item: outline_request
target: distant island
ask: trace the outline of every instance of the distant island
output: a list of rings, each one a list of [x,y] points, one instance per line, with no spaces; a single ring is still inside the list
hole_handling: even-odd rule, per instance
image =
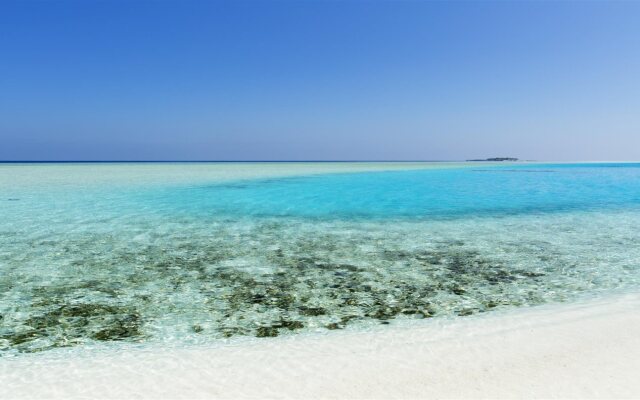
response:
[[[493,158],[479,159],[475,159],[465,160],[468,161],[518,161],[518,158],[508,157],[495,157]]]

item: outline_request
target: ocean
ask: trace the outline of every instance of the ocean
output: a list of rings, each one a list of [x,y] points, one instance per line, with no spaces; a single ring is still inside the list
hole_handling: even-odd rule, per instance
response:
[[[545,164],[532,163],[57,163],[48,164],[0,164],[0,358],[69,347],[113,351],[130,346],[177,346],[289,335],[322,333],[344,329],[365,330],[390,324],[414,323],[435,318],[453,318],[548,303],[568,302],[636,289],[640,287],[640,164],[626,163]]]

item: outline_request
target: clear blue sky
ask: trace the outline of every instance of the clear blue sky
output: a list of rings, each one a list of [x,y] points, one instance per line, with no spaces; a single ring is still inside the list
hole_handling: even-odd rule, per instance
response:
[[[506,155],[543,160],[640,160],[640,2],[504,2],[296,1],[223,2],[167,1],[5,1],[0,2],[0,160],[127,160],[196,159],[229,160],[433,159],[446,160]]]

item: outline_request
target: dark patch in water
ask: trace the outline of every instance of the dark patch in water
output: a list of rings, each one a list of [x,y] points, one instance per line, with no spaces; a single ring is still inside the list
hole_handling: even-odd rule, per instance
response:
[[[256,337],[274,337],[278,336],[278,329],[275,327],[270,327],[272,326],[268,327],[259,327],[256,332]]]
[[[417,319],[428,318],[442,314],[464,316],[486,311],[504,305],[534,304],[541,301],[544,286],[536,283],[545,273],[535,270],[513,269],[455,240],[430,245],[418,250],[379,248],[369,253],[357,253],[358,263],[349,263],[358,243],[327,234],[287,241],[278,240],[278,247],[268,252],[266,239],[283,228],[280,224],[263,225],[247,235],[249,242],[239,241],[235,247],[222,235],[207,242],[189,236],[164,246],[123,247],[105,255],[100,251],[86,251],[95,245],[95,237],[76,242],[68,241],[49,246],[66,254],[72,271],[84,270],[104,271],[104,279],[92,278],[85,281],[62,279],[55,284],[31,289],[32,304],[30,308],[0,319],[0,347],[4,339],[11,350],[29,352],[80,344],[90,340],[107,341],[137,341],[150,336],[152,332],[145,332],[146,323],[173,313],[182,313],[185,305],[170,299],[172,293],[193,292],[194,300],[187,310],[205,315],[203,320],[185,321],[184,332],[226,338],[237,336],[273,337],[310,326],[323,326],[330,331],[371,320],[386,324],[399,317]],[[259,269],[233,263],[247,254],[260,254]],[[108,278],[112,270],[117,270],[121,281],[115,283]],[[530,292],[512,290],[514,284],[524,284]],[[263,241],[255,241],[264,233]]]
[[[143,337],[141,330],[142,318],[135,309],[128,307],[100,304],[81,304],[57,305],[39,314],[33,315],[25,320],[20,330],[11,331],[0,334],[0,339],[8,340],[11,345],[24,352],[34,352],[56,347],[64,347],[80,343],[89,338],[100,341],[114,341],[129,340]]]
[[[427,318],[436,315],[441,305],[434,303],[435,295],[443,292],[470,299],[476,297],[478,289],[489,284],[495,286],[512,283],[521,279],[530,279],[543,275],[520,270],[512,271],[499,263],[484,258],[476,251],[461,249],[462,243],[454,243],[453,247],[417,252],[382,250],[381,256],[386,260],[407,261],[440,271],[439,279],[420,281],[402,279],[402,277],[384,276],[364,267],[341,263],[332,263],[327,260],[308,256],[299,257],[277,249],[270,256],[275,265],[283,267],[283,271],[260,276],[252,275],[238,269],[229,268],[221,269],[211,278],[221,287],[229,289],[222,297],[211,297],[210,305],[224,309],[226,316],[219,321],[219,331],[226,337],[252,332],[226,325],[226,319],[233,315],[237,319],[248,313],[257,311],[274,316],[273,321],[253,330],[253,335],[259,337],[275,337],[282,329],[292,329],[292,322],[283,322],[283,315],[297,322],[294,329],[300,329],[306,325],[304,321],[319,318],[336,319],[323,325],[330,330],[341,329],[351,323],[365,319],[376,319],[384,323],[401,315],[414,318]],[[459,307],[455,313],[462,316],[484,311],[496,307],[501,303],[490,300],[484,303],[477,300],[477,308]],[[317,304],[330,304],[330,308],[317,306],[305,293],[313,293],[320,297]]]

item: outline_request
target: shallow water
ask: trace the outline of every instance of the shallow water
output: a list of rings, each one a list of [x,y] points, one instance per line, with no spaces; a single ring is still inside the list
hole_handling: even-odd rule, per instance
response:
[[[173,164],[136,164],[115,166],[105,165],[17,165],[0,167],[0,354],[6,355],[105,342],[200,343],[241,336],[261,337],[385,324],[398,320],[467,315],[499,309],[575,299],[581,296],[640,286],[640,164],[550,164],[494,166],[480,163],[462,168],[401,170],[364,172],[361,165],[339,169],[332,165],[309,168],[294,164],[278,164],[276,173],[264,174],[265,165]],[[243,172],[232,176],[229,167]]]

